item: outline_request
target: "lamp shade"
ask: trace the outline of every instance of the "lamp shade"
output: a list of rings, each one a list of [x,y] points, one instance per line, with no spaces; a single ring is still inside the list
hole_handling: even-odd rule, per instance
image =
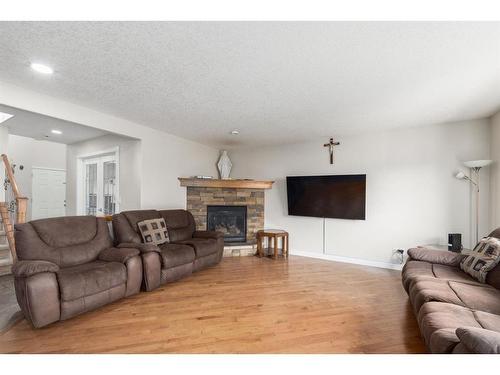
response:
[[[456,173],[455,177],[458,179],[464,179],[466,176],[463,171],[460,171]]]
[[[463,165],[469,168],[481,168],[490,165],[492,162],[492,160],[475,160],[471,161],[466,161],[462,164],[465,164]]]

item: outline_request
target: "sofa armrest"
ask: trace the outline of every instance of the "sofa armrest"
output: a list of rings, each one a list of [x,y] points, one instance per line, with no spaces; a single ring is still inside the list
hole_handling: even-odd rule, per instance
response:
[[[48,261],[34,260],[22,260],[16,262],[12,267],[12,272],[15,277],[29,277],[39,273],[48,272],[55,273],[59,270],[59,266],[54,263]]]
[[[135,248],[130,248],[125,247],[121,248],[109,248],[102,251],[99,255],[99,260],[110,262],[117,262],[125,264],[128,260],[136,256],[140,255],[140,251]]]
[[[115,247],[120,248],[128,248],[137,249],[140,253],[144,253],[153,252],[161,253],[161,251],[158,246],[153,244],[139,243],[122,243],[118,245]]]
[[[482,328],[470,327],[462,327],[456,329],[456,334],[466,349],[472,353],[483,354],[500,354],[500,333],[495,331],[487,330]]]
[[[195,231],[193,235],[193,238],[207,238],[216,239],[223,238],[224,236],[222,232],[214,231]]]
[[[429,262],[429,263],[445,265],[453,267],[458,267],[461,261],[466,255],[458,253],[454,253],[449,251],[436,250],[423,247],[418,247],[416,248],[412,248],[408,250],[408,256],[413,260]]]

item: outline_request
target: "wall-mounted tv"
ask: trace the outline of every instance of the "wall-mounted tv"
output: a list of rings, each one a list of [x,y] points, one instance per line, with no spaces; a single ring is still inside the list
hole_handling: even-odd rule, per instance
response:
[[[356,175],[335,175],[313,176],[287,176],[287,185],[288,214],[296,216],[304,216],[328,218],[335,218],[359,220],[365,220],[366,186],[366,174],[358,174]]]

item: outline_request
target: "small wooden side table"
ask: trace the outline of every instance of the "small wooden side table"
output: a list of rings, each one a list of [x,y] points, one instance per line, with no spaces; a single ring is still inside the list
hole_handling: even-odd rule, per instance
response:
[[[278,256],[278,239],[281,238],[281,248],[283,256],[287,258],[288,257],[289,243],[289,236],[287,231],[276,229],[269,229],[267,230],[261,230],[257,231],[257,244],[258,256],[261,257],[264,255],[264,242],[267,237],[268,241],[268,249],[272,249],[274,254],[273,258],[276,259]]]

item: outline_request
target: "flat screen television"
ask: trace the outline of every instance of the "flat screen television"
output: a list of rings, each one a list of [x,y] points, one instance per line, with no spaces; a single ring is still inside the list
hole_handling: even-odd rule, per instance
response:
[[[356,175],[335,175],[313,176],[287,176],[287,185],[288,214],[296,216],[305,216],[327,218],[334,218],[360,220],[365,220],[366,186],[366,174],[358,174]]]

